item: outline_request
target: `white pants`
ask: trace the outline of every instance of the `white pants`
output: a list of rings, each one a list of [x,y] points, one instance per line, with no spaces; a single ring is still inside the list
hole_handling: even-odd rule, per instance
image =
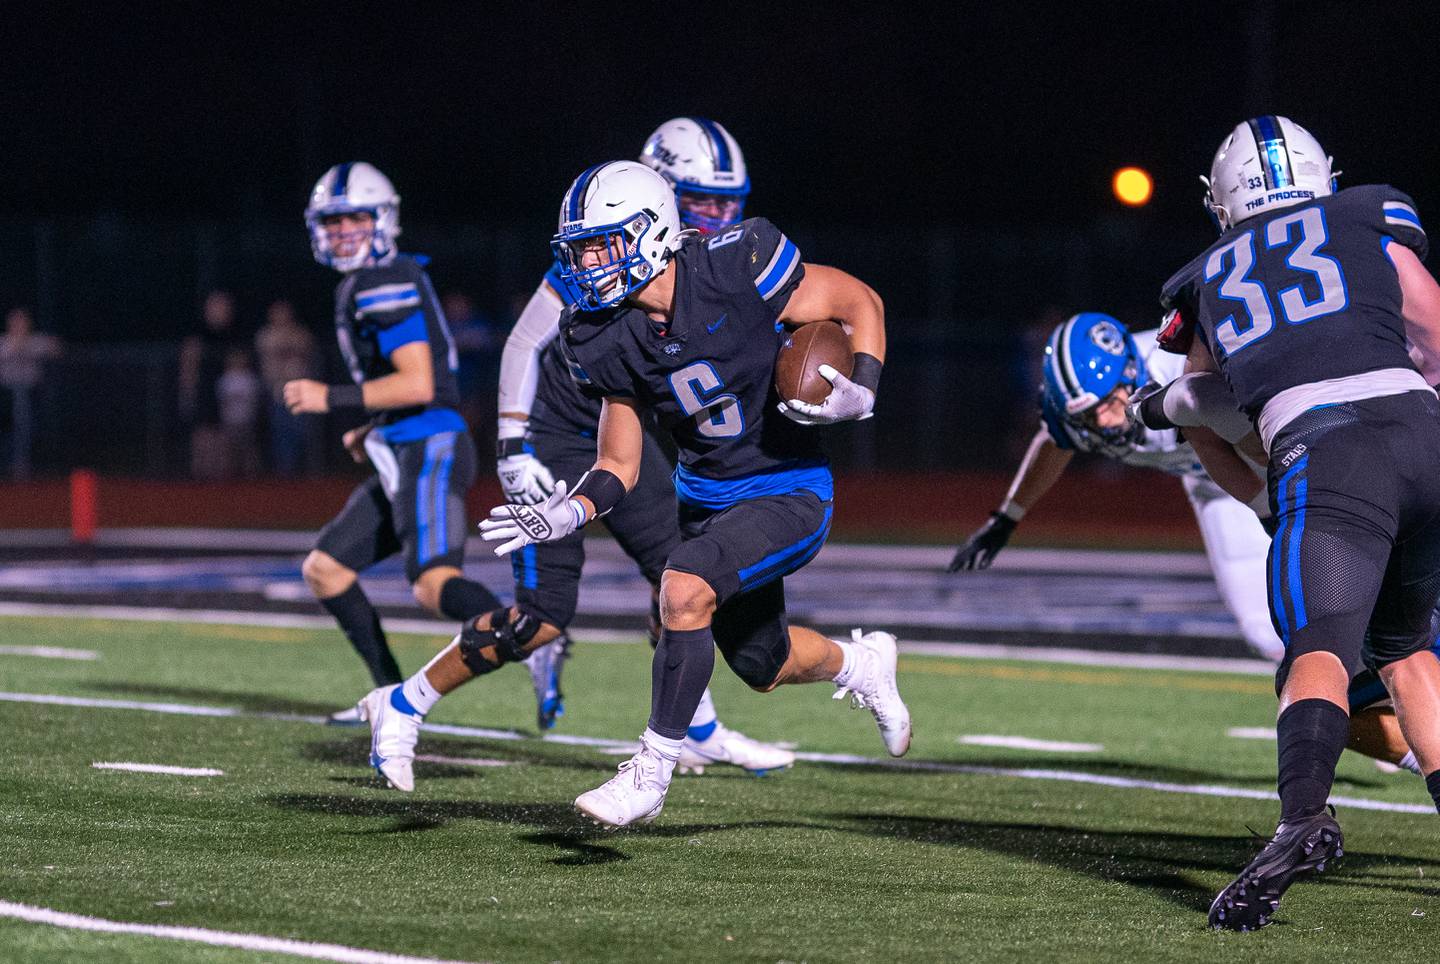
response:
[[[1269,607],[1266,568],[1270,539],[1252,510],[1228,495],[1210,480],[1184,477],[1183,482],[1197,519],[1209,561],[1223,602],[1238,623],[1245,641],[1256,654],[1277,663],[1284,656],[1284,647],[1272,625]]]

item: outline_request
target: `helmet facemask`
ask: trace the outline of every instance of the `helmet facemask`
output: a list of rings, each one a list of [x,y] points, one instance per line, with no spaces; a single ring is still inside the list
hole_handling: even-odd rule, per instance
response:
[[[695,229],[706,235],[714,234],[742,220],[748,193],[748,184],[743,188],[732,191],[713,188],[688,187],[678,184],[676,190],[677,205],[682,226]]]
[[[591,227],[576,225],[568,226],[552,240],[552,249],[561,267],[561,277],[581,293],[580,307],[585,310],[597,310],[617,304],[652,280],[656,273],[642,253],[643,242],[656,223],[654,214],[643,210],[624,222]]]
[[[349,208],[308,212],[306,220],[311,234],[312,251],[316,260],[343,273],[353,271],[386,257],[394,250],[393,236],[398,232],[389,227],[398,220],[391,205],[385,205],[378,208]],[[324,222],[338,215],[368,214],[371,219],[371,227],[338,234]],[[355,250],[344,255],[335,249],[348,241],[356,241]]]

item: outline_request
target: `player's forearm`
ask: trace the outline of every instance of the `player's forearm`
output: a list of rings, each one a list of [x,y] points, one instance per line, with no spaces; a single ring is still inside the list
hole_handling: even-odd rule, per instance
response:
[[[611,473],[620,480],[627,492],[635,487],[643,454],[644,432],[637,409],[633,403],[607,398],[603,404],[597,434],[597,457],[591,471]]]
[[[361,387],[364,408],[371,411],[407,408],[430,403],[434,397],[434,385],[428,371],[420,372],[399,372],[366,382]]]
[[[847,329],[854,354],[867,354],[881,362],[885,360],[886,343],[883,302],[874,290],[853,278],[854,284],[841,315],[836,319]]]
[[[1236,500],[1253,506],[1266,487],[1257,470],[1238,453],[1235,447],[1209,428],[1196,426],[1186,430],[1186,439],[1195,451],[1198,459],[1211,479]]]
[[[1032,440],[1008,491],[1001,510],[1015,518],[1014,508],[1018,508],[1021,514],[1030,510],[1049,491],[1062,475],[1072,457],[1072,453],[1061,449],[1051,440],[1046,432],[1042,430]]]
[[[538,384],[543,349],[559,334],[559,321],[563,307],[548,283],[542,282],[526,304],[506,341],[502,354],[497,408],[500,417],[525,421],[532,410]]]

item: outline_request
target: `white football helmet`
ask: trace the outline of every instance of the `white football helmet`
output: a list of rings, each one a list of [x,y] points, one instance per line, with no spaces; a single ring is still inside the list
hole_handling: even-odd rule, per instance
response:
[[[1223,231],[1256,214],[1333,194],[1337,172],[1333,172],[1331,159],[1310,133],[1286,117],[1266,114],[1240,123],[1221,144],[1213,160],[1209,177],[1201,177],[1208,190],[1203,202]]]
[[[311,235],[313,254],[318,262],[344,272],[356,270],[372,260],[383,260],[395,251],[395,242],[400,233],[400,199],[388,178],[372,165],[364,162],[347,162],[332,167],[321,177],[312,190],[305,214],[306,223]],[[322,222],[327,215],[363,212],[371,214],[375,222],[368,243],[362,243],[353,254],[343,256],[335,252],[333,243]]]
[[[716,122],[696,117],[679,117],[665,122],[652,133],[643,147],[640,160],[666,178],[673,186],[679,198],[681,222],[709,234],[740,220],[750,187],[744,156],[737,142],[723,126]],[[687,209],[686,195],[709,195],[723,201],[724,210],[713,214]]]
[[[644,165],[633,161],[616,161],[595,166],[582,173],[567,190],[560,209],[559,230],[551,242],[563,279],[580,293],[578,305],[582,310],[597,310],[613,305],[638,290],[660,273],[682,242],[675,194],[666,179]]]

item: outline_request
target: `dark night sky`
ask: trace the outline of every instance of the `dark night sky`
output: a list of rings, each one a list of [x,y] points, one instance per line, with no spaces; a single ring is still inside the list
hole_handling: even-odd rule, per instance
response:
[[[298,214],[313,178],[335,160],[359,157],[378,163],[399,184],[409,216],[438,221],[548,222],[569,178],[594,160],[632,155],[655,123],[674,114],[704,113],[726,122],[746,149],[756,187],[754,202],[775,219],[894,224],[1032,222],[1084,223],[1111,209],[1107,176],[1118,164],[1141,163],[1157,175],[1157,199],[1145,216],[1204,232],[1196,179],[1227,129],[1251,112],[1287,112],[1322,138],[1351,184],[1380,179],[1404,186],[1427,208],[1440,196],[1435,118],[1437,16],[1425,5],[1283,2],[1263,3],[960,4],[942,11],[896,4],[386,4],[56,4],[5,15],[1,218],[116,214],[160,219],[286,217]]]

